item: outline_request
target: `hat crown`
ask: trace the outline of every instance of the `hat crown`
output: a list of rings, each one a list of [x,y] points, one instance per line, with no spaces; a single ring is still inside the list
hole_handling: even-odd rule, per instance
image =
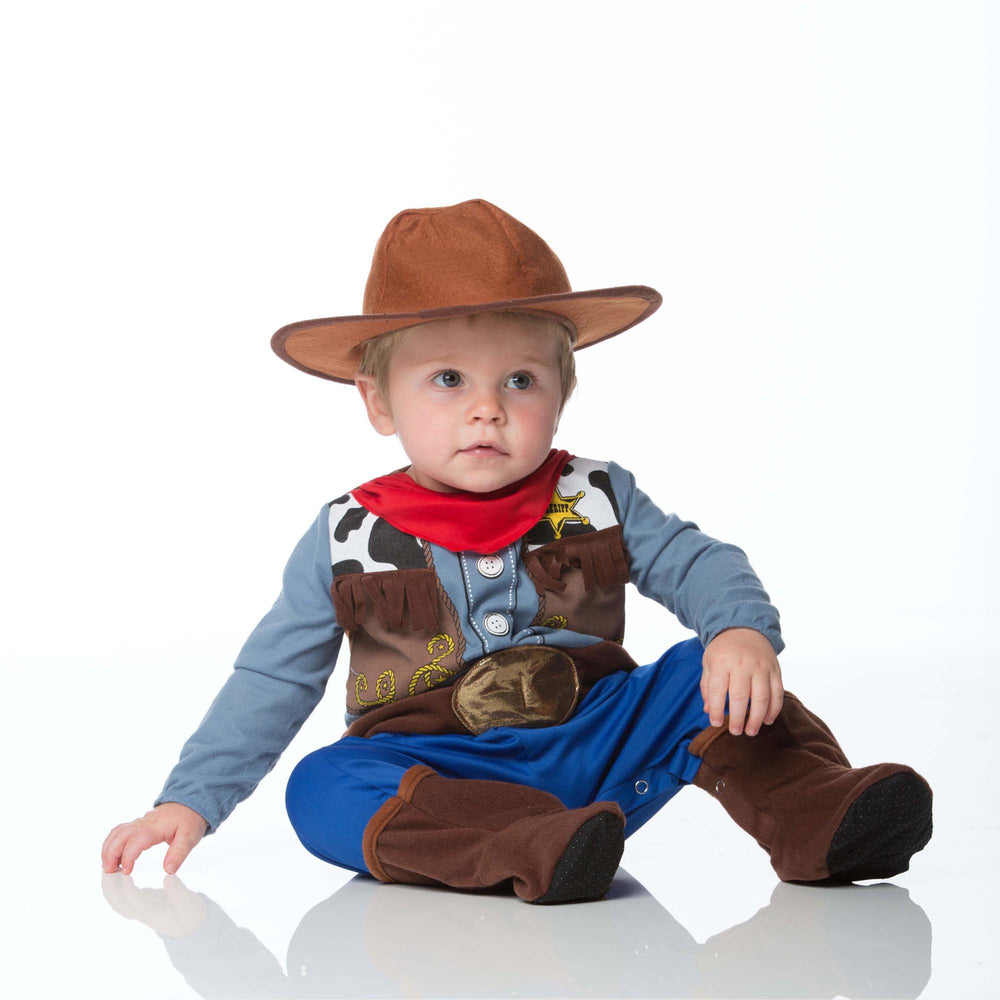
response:
[[[410,209],[400,212],[389,222],[378,241],[364,295],[363,313],[368,314],[408,313],[474,303],[497,302],[572,291],[562,262],[539,235],[488,201],[477,199],[442,208]]]

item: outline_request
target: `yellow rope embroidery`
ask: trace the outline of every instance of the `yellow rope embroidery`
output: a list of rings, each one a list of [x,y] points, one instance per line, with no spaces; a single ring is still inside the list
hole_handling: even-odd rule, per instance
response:
[[[566,628],[568,624],[568,619],[562,615],[554,615],[545,619],[542,623],[543,627],[547,627],[555,629],[559,629]]]
[[[363,675],[358,676],[355,686],[356,701],[361,705],[377,705],[391,703],[395,697],[395,677],[391,668],[380,673],[376,681],[375,692],[376,696],[375,700],[366,700],[362,698],[362,692],[366,692],[368,688],[367,678]]]
[[[442,666],[439,662],[455,651],[455,643],[451,636],[446,634],[438,634],[427,645],[428,653],[433,656],[437,648],[441,652],[428,663],[416,670],[409,684],[409,695],[414,695],[419,681],[423,680],[428,689],[442,682],[448,677],[454,675],[455,671]],[[436,678],[430,675],[437,674]]]

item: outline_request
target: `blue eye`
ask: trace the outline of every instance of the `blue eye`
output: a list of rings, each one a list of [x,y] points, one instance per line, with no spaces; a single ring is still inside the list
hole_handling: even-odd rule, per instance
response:
[[[457,371],[451,370],[446,370],[435,375],[432,380],[435,384],[442,387],[451,388],[456,387],[461,384],[461,375]]]
[[[519,372],[509,377],[506,384],[515,389],[522,390],[529,388],[533,385],[533,380],[532,376],[524,372]]]

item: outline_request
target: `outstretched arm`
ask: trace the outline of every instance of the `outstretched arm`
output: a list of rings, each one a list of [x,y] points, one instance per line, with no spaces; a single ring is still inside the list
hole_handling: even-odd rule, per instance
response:
[[[127,874],[141,852],[163,841],[170,844],[164,867],[173,872],[202,837],[213,832],[239,802],[246,798],[275,763],[323,695],[344,635],[337,622],[330,592],[332,578],[329,544],[328,504],[297,544],[285,567],[281,594],[244,644],[231,673],[195,732],[187,741],[152,810],[138,820],[113,828],[102,849],[104,871],[113,871],[119,863]]]

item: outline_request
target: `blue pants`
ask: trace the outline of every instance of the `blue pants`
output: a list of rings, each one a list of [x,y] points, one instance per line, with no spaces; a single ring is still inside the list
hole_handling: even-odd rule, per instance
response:
[[[570,719],[560,725],[542,728],[494,727],[479,735],[379,733],[367,738],[346,737],[305,757],[294,769],[287,785],[286,806],[292,824],[303,845],[320,859],[357,872],[368,872],[362,853],[362,836],[369,819],[397,790],[404,772],[420,763],[447,777],[499,780],[532,786],[554,794],[570,809],[605,800],[617,801],[626,816],[626,836],[633,834],[694,776],[702,761],[687,751],[692,738],[710,724],[699,689],[704,648],[697,637],[675,644],[655,663],[605,676],[589,692]]]

